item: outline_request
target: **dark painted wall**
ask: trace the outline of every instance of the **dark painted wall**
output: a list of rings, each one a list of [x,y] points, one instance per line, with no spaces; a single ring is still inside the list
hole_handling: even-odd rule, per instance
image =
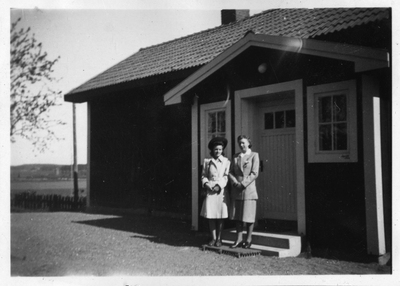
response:
[[[190,213],[191,191],[189,187],[191,178],[190,167],[191,150],[190,145],[190,105],[184,104],[165,107],[162,96],[166,88],[162,86],[155,86],[146,89],[134,90],[123,93],[113,94],[100,100],[91,101],[91,204],[99,206],[130,208],[144,208],[148,210],[158,210]]]

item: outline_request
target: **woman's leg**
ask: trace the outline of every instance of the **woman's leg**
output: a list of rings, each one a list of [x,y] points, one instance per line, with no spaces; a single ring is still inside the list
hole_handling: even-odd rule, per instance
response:
[[[214,219],[208,219],[209,223],[209,228],[212,239],[209,244],[213,243],[211,242],[213,241],[215,242],[217,238],[216,233],[216,220]]]
[[[216,241],[215,246],[220,247],[222,245],[221,238],[222,233],[223,229],[224,221],[223,219],[217,219],[216,222]]]
[[[236,221],[236,226],[237,236],[236,243],[240,243],[243,239],[243,222],[239,221]]]
[[[221,237],[224,226],[224,220],[222,219],[218,219],[217,222],[217,231],[216,238],[219,242],[221,239]]]
[[[246,241],[249,243],[251,243],[252,239],[252,234],[254,227],[254,223],[246,223],[247,225],[247,237]]]
[[[243,230],[244,222],[240,220],[236,219],[236,233],[237,235],[235,243],[232,246],[231,244],[231,248],[233,248],[242,247],[243,237]],[[237,200],[236,200],[234,205],[233,212],[233,217],[236,218],[241,218],[243,213],[243,201]]]
[[[243,235],[243,222],[241,221],[236,221],[236,228],[237,236],[236,240],[234,244],[229,247],[233,248],[242,247]]]

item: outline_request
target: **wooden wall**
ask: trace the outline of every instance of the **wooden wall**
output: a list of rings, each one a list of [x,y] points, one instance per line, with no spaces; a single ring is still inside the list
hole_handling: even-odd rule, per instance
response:
[[[91,119],[91,204],[100,206],[130,208],[143,208],[149,211],[158,210],[190,213],[190,156],[190,107],[184,104],[165,107],[162,96],[163,89],[155,86],[147,89],[136,90],[115,94],[103,99],[92,102]]]

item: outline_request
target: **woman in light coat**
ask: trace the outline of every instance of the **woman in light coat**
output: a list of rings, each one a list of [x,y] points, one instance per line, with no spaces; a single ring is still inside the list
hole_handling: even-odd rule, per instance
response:
[[[216,137],[211,140],[208,145],[212,157],[204,160],[201,180],[203,188],[206,190],[207,194],[203,202],[203,203],[200,215],[208,219],[209,223],[210,233],[212,238],[208,245],[219,247],[222,245],[221,240],[221,235],[224,224],[224,219],[228,218],[228,193],[225,189],[228,181],[228,177],[230,166],[230,162],[227,158],[223,156],[223,151],[227,144],[227,140],[222,137]]]
[[[251,139],[244,135],[240,135],[237,139],[241,152],[234,155],[229,175],[229,178],[232,184],[232,191],[231,195],[232,205],[232,219],[236,221],[236,225],[237,237],[235,243],[230,247],[233,248],[241,247],[246,248],[251,248],[252,233],[254,226],[256,214],[256,205],[258,197],[255,180],[258,176],[259,170],[259,155],[251,150]],[[246,241],[243,240],[243,229],[246,224],[247,228],[247,234]]]

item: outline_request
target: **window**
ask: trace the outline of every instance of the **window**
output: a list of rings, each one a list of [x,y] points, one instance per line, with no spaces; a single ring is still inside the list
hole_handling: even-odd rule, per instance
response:
[[[309,162],[357,162],[357,156],[356,96],[356,88],[355,81],[340,82],[316,86],[308,87],[307,91],[308,111],[308,156]]]
[[[295,110],[286,110],[284,111],[279,111],[264,113],[264,129],[266,130],[275,129],[290,128],[295,127]]]
[[[318,121],[319,145],[319,151],[347,150],[347,114],[346,109],[347,111],[346,94],[337,94],[337,95],[317,97],[318,107]]]
[[[200,106],[200,155],[202,159],[210,156],[208,148],[208,144],[211,139],[215,137],[225,137],[230,141],[231,137],[231,124],[230,120],[231,116],[231,108],[230,102],[221,101],[217,102],[202,104]],[[229,158],[231,155],[231,142],[229,143],[224,151],[225,155]]]
[[[226,129],[225,114],[225,110],[220,111],[210,112],[208,114],[208,141],[215,137],[226,137]]]

